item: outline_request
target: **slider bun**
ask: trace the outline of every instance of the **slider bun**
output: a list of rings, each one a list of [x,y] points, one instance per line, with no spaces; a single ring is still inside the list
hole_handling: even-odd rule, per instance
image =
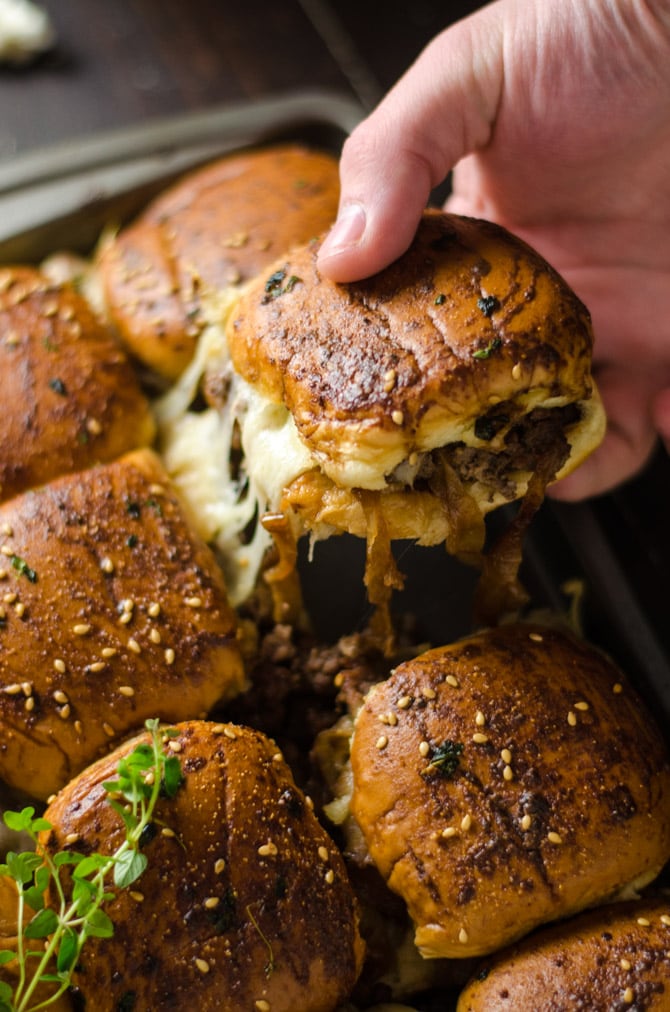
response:
[[[5,499],[64,474],[76,471],[98,462],[108,461],[136,447],[150,443],[154,434],[154,422],[133,370],[117,341],[96,317],[83,297],[69,284],[55,284],[32,267],[0,267],[0,398],[2,402],[2,426],[0,430],[0,499]]]
[[[5,566],[2,642],[0,657],[0,778],[37,799],[49,797],[85,766],[153,715],[169,721],[199,716],[241,689],[244,681],[234,614],[228,603],[222,575],[208,547],[192,533],[159,460],[150,450],[139,450],[109,464],[57,480],[0,506],[0,540]]]
[[[191,359],[198,336],[207,320],[207,298],[220,300],[240,284],[249,280],[291,246],[304,242],[328,228],[336,216],[339,191],[338,163],[334,157],[293,143],[233,154],[192,173],[160,195],[137,219],[101,248],[98,264],[107,310],[125,343],[140,360],[168,379],[176,379]]]
[[[459,998],[457,1012],[509,1012],[530,1008],[536,1012],[554,1012],[559,1009],[613,1010],[618,1009],[667,1010],[670,991],[670,898],[666,896],[616,904],[584,914],[563,924],[544,929],[484,964]]]
[[[410,249],[387,269],[367,280],[341,286],[321,277],[315,269],[319,243],[315,241],[279,260],[249,285],[228,317],[227,338],[234,369],[269,401],[284,404],[293,417],[299,435],[328,479],[337,487],[388,491],[408,484],[395,469],[449,443],[477,450],[487,458],[505,455],[504,475],[488,482],[468,461],[454,459],[482,512],[523,494],[537,458],[556,437],[554,425],[539,442],[529,440],[527,431],[544,427],[552,409],[568,439],[557,473],[566,475],[601,440],[605,416],[590,374],[592,335],[589,313],[562,279],[536,252],[495,224],[427,210]]]
[[[354,900],[341,855],[319,823],[274,744],[260,732],[235,725],[193,721],[178,725],[176,740],[184,781],[174,798],[158,802],[155,824],[173,830],[174,837],[158,832],[143,848],[149,866],[131,889],[119,892],[107,910],[116,927],[111,939],[89,939],[82,953],[75,982],[96,1012],[114,1012],[128,992],[135,994],[134,1008],[235,1012],[268,1008],[275,1012],[331,1012],[349,994],[361,967],[362,951]],[[121,821],[106,800],[103,782],[112,778],[120,758],[148,736],[139,736],[89,768],[64,789],[44,814],[55,828],[45,842],[52,853],[64,848],[71,833],[79,838],[73,849],[112,852],[123,840]]]
[[[370,857],[392,890],[403,896],[415,925],[415,943],[425,957],[464,957],[489,953],[526,934],[537,925],[566,916],[613,896],[632,883],[639,887],[654,878],[670,856],[670,766],[664,743],[642,701],[606,656],[568,634],[534,625],[514,624],[483,632],[400,665],[389,679],[371,689],[356,719],[351,752],[353,783],[352,813],[362,832]],[[445,745],[458,752],[453,766],[439,763],[439,750]]]

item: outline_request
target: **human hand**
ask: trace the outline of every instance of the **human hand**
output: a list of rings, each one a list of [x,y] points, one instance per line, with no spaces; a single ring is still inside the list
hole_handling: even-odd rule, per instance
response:
[[[409,244],[430,192],[455,166],[448,210],[495,220],[527,240],[565,277],[590,310],[595,330],[594,371],[608,416],[608,430],[602,445],[578,470],[552,488],[556,498],[577,499],[603,492],[636,473],[645,462],[660,434],[670,449],[670,0],[498,0],[438,35],[380,105],[349,137],[342,152],[340,216],[320,252],[319,270],[336,281],[350,281],[372,274],[400,255]]]

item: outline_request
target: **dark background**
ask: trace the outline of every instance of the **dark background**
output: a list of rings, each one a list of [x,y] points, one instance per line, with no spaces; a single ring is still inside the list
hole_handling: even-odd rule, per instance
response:
[[[59,36],[55,50],[24,69],[0,69],[0,165],[26,153],[107,130],[250,99],[273,97],[302,88],[328,88],[356,99],[364,110],[371,109],[436,32],[482,5],[464,0],[389,0],[385,2],[309,0],[235,0],[234,4],[207,0],[44,0]],[[653,642],[643,648],[670,654],[670,614],[667,575],[670,570],[670,467],[667,453],[660,448],[642,476],[583,508],[558,510],[558,527],[567,531],[579,558],[584,555],[601,601],[607,599],[601,620],[635,647],[651,634]],[[552,565],[552,552],[565,560],[561,539],[557,550],[549,531],[546,554],[542,542],[535,551],[539,567]],[[665,659],[654,654],[654,677],[668,680]],[[554,524],[553,506],[548,523]]]

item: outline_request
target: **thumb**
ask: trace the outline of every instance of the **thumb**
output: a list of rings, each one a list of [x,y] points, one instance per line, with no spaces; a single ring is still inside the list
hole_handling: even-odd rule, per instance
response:
[[[338,219],[321,247],[317,266],[324,275],[336,281],[352,281],[371,275],[398,257],[409,246],[432,188],[442,181],[455,163],[465,154],[485,144],[489,138],[502,84],[502,4],[497,2],[447,29],[430,43],[417,60],[369,117],[359,124],[344,145],[340,166],[341,192]]]

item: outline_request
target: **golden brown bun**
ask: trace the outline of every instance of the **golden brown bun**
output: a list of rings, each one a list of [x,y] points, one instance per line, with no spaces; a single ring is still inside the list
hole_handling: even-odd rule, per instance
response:
[[[416,927],[415,942],[425,956],[461,957],[488,953],[524,935],[539,924],[568,915],[610,897],[629,883],[651,881],[670,856],[670,765],[661,736],[636,693],[605,655],[567,634],[538,626],[515,624],[478,634],[400,665],[390,679],[372,688],[356,720],[351,756],[354,785],[352,812],[364,835],[369,854],[392,889],[404,898]],[[438,752],[446,743],[455,763]]]
[[[0,499],[5,499],[60,475],[113,459],[136,447],[151,443],[155,429],[147,402],[123,350],[72,286],[55,284],[31,267],[0,267],[0,399],[2,403],[2,425],[0,429]]]
[[[221,699],[235,694],[243,685],[242,664],[235,636],[235,615],[228,604],[222,576],[209,549],[191,531],[158,458],[150,451],[141,449],[113,463],[55,481],[0,506],[0,549],[2,553],[3,623],[0,662],[0,778],[34,797],[45,798],[151,715],[174,721],[203,715]]]
[[[509,1012],[531,1009],[535,1012],[555,1012],[559,1009],[624,1010],[668,1010],[670,998],[670,896],[616,904],[586,914],[560,925],[543,930],[484,964],[458,1000],[458,1012]]]
[[[134,992],[135,1008],[229,1012],[269,1009],[273,1012],[331,1012],[350,991],[360,970],[362,951],[353,896],[340,853],[317,820],[273,742],[259,732],[236,725],[194,721],[179,725],[176,741],[185,781],[174,798],[158,802],[156,823],[175,832],[173,837],[159,833],[143,848],[149,866],[130,891],[121,891],[107,909],[116,928],[112,939],[86,942],[76,982],[98,1012],[117,1010],[125,993]],[[105,799],[102,782],[111,778],[118,762],[139,739],[134,740],[85,771],[59,795],[44,814],[56,829],[47,842],[52,852],[63,848],[70,833],[80,837],[73,849],[93,848],[109,854],[123,839],[119,819]]]
[[[425,212],[411,249],[387,269],[365,281],[340,286],[321,277],[316,270],[317,240],[283,258],[248,286],[228,318],[227,338],[234,367],[245,380],[270,401],[285,404],[293,416],[299,434],[326,475],[339,487],[384,490],[407,482],[395,472],[400,464],[419,470],[422,455],[453,442],[475,448],[484,457],[508,454],[503,476],[492,482],[472,474],[472,461],[453,460],[483,511],[523,493],[536,461],[556,439],[552,431],[528,458],[528,439],[517,426],[531,411],[535,428],[544,409],[564,410],[576,404],[575,417],[563,420],[568,440],[557,471],[564,475],[602,438],[604,415],[590,375],[592,336],[589,314],[571,290],[540,256],[497,225],[438,212]]]
[[[305,242],[328,228],[336,216],[339,191],[337,160],[333,157],[292,143],[231,155],[192,173],[156,199],[141,216],[101,250],[99,266],[108,312],[125,342],[142,361],[167,378],[175,379],[190,361],[198,335],[207,319],[202,299],[221,294],[250,279],[293,245]]]

